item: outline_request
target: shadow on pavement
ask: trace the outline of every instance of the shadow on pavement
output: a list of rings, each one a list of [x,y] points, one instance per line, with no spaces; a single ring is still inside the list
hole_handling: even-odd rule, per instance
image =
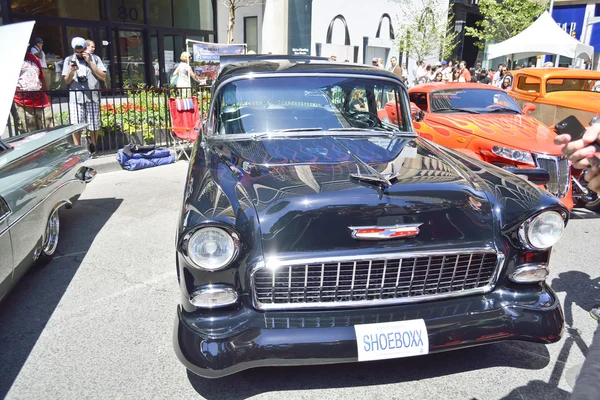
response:
[[[263,393],[286,391],[343,388],[392,384],[450,375],[467,371],[485,370],[492,367],[505,366],[515,368],[537,370],[545,368],[550,363],[550,355],[545,345],[525,342],[505,342],[419,357],[363,363],[339,364],[319,366],[268,368],[259,368],[248,370],[216,380],[202,378],[188,371],[188,379],[195,390],[203,397],[214,399],[226,398],[235,400],[248,398]]]
[[[557,292],[566,292],[565,300],[563,304],[563,308],[565,315],[565,321],[568,327],[573,327],[573,319],[572,306],[576,305],[589,312],[595,305],[600,303],[600,278],[593,279],[586,273],[579,271],[570,271],[559,274],[558,278],[553,279],[551,285],[552,289]]]
[[[106,198],[105,199],[79,200],[71,210],[60,209],[60,238],[55,258],[44,268],[31,268],[0,305],[0,342],[2,347],[0,351],[0,397],[4,399],[14,382],[76,273],[98,233],[122,203],[122,199]]]

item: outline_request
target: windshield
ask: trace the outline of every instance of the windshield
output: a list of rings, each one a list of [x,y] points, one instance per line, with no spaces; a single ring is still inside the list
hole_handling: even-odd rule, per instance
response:
[[[238,80],[225,85],[217,96],[213,113],[216,118],[215,135],[274,132],[299,131],[362,130],[389,132],[412,132],[412,126],[404,104],[408,104],[407,97],[398,84],[383,80],[365,78],[331,77],[299,77],[268,77]]]
[[[436,91],[431,93],[431,111],[443,113],[461,112],[482,113],[520,113],[521,111],[517,105],[505,92],[497,90],[479,89],[466,89],[453,89]]]
[[[553,78],[547,80],[546,85],[546,92],[548,93],[562,91],[587,91],[600,92],[600,80],[590,79]]]

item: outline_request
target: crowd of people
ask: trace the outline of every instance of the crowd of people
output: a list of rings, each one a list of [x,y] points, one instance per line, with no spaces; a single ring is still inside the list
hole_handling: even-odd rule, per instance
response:
[[[481,63],[477,63],[475,68],[468,68],[466,61],[447,61],[443,60],[433,65],[428,65],[423,61],[418,62],[414,81],[410,82],[410,86],[418,84],[432,82],[470,82],[491,85],[507,90],[512,86],[512,77],[507,71],[506,64],[500,64],[496,71],[483,68]]]

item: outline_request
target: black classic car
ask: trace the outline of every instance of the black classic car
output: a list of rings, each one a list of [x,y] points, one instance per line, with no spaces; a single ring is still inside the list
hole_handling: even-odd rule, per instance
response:
[[[192,153],[177,236],[177,270],[182,294],[174,331],[174,348],[186,368],[203,377],[220,377],[252,367],[338,363],[415,356],[509,339],[548,343],[559,340],[563,330],[563,313],[557,297],[546,284],[551,247],[558,241],[567,223],[568,211],[562,203],[531,182],[504,169],[471,158],[418,137],[413,130],[406,87],[392,73],[371,67],[311,60],[251,60],[227,64],[215,82],[209,114],[203,133]],[[520,176],[545,179],[544,170],[520,170]],[[395,99],[395,109],[383,107]]]

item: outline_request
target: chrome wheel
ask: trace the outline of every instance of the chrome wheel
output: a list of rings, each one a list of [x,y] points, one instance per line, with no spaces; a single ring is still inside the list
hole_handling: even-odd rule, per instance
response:
[[[579,195],[577,199],[578,204],[592,211],[596,212],[600,212],[600,199],[597,193],[592,191],[587,188],[587,182],[584,178],[585,174],[585,170],[577,180],[578,186],[584,189],[585,193],[578,193]],[[578,192],[582,192],[579,189]]]
[[[59,238],[60,224],[59,219],[58,208],[56,208],[49,217],[45,233],[45,238],[44,245],[42,251],[46,256],[52,256],[57,248]]]

